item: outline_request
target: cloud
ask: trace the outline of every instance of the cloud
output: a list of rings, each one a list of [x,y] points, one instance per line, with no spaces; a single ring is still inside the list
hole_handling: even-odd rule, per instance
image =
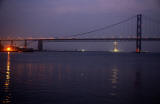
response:
[[[75,1],[71,2],[67,2],[64,4],[63,2],[61,5],[57,5],[56,7],[56,11],[59,13],[91,13],[106,12],[121,11],[123,10],[121,9],[126,10],[123,8],[120,9],[120,8],[122,5],[123,4],[119,5],[116,5],[120,3],[120,1],[118,0],[116,2],[112,0],[101,0],[83,1],[83,0],[80,2]]]
[[[8,5],[5,7],[7,8],[7,6],[14,9],[10,10],[10,11],[14,10],[15,11],[29,12],[33,13],[41,12],[46,14],[47,13],[56,13],[61,14],[74,13],[78,14],[79,13],[96,14],[101,13],[120,13],[139,12],[143,12],[149,10],[156,9],[156,5],[160,4],[160,0],[121,0],[15,0],[11,1],[9,0],[5,0],[8,1]],[[155,1],[157,2],[154,2]]]
[[[131,12],[146,11],[150,9],[154,9],[156,4],[153,1],[149,0],[118,0],[69,0],[65,1],[61,0],[56,6],[55,4],[55,12],[60,13],[112,13],[110,12],[115,13],[113,12],[118,13],[116,12],[120,13],[123,12],[123,13],[127,12]]]

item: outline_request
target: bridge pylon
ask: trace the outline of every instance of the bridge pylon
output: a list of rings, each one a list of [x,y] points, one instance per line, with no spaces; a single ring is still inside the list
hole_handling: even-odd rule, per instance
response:
[[[137,17],[137,31],[136,44],[136,52],[139,53],[141,52],[141,46],[142,32],[142,14],[138,14]]]

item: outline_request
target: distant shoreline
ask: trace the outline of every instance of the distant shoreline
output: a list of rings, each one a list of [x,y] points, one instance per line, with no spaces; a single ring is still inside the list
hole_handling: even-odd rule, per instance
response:
[[[138,53],[134,51],[128,52],[122,51],[118,52],[108,51],[59,51],[51,50],[47,50],[41,51],[36,50],[29,52],[30,51],[23,52],[13,51],[13,53],[28,53],[41,52],[79,52],[83,53],[90,52],[100,52],[113,53],[137,53],[138,55]],[[139,52],[142,53],[160,53],[160,52]],[[8,51],[0,51],[0,53],[5,53]],[[11,53],[12,53],[12,52],[11,51]]]

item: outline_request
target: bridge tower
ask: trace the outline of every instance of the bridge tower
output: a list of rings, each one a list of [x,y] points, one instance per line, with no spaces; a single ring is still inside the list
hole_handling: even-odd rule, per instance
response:
[[[136,52],[139,53],[141,52],[141,45],[142,31],[142,14],[138,14],[137,17],[137,35],[136,40],[137,38],[136,43]]]
[[[43,51],[43,40],[38,40],[38,51]]]

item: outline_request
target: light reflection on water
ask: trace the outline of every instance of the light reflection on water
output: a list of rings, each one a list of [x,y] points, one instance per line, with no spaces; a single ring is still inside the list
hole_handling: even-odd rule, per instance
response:
[[[6,63],[0,63],[1,68],[0,72],[6,72],[0,77],[4,86],[0,86],[4,90],[0,90],[4,96],[2,98],[2,104],[12,103],[19,104],[53,104],[51,103],[60,104],[77,104],[75,103],[84,104],[107,104],[115,104],[119,103],[126,104],[140,104],[149,102],[150,104],[152,103],[159,102],[160,85],[159,83],[160,77],[159,75],[160,71],[160,67],[159,63],[160,59],[160,54],[142,54],[144,55],[117,53],[119,54],[109,53],[89,53],[85,52],[81,53],[56,53],[28,53],[27,54],[21,53],[22,54],[12,53],[4,54],[0,60],[1,62],[5,60]]]
[[[117,94],[116,90],[118,86],[117,85],[119,79],[118,76],[118,69],[117,68],[113,68],[112,71],[112,76],[111,80],[112,86],[112,93],[111,91],[110,95],[114,96],[118,95]]]
[[[11,98],[10,85],[10,52],[8,52],[7,59],[6,71],[6,75],[5,79],[4,88],[5,95],[2,102],[5,104],[7,104],[11,102]]]

